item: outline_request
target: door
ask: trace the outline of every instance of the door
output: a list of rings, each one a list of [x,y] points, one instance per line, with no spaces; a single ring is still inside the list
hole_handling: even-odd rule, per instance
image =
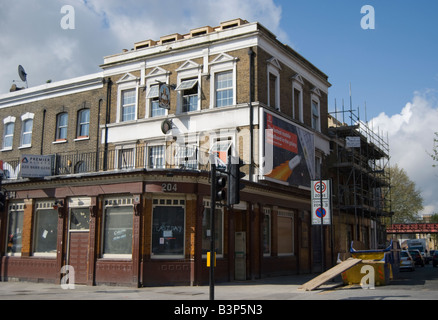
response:
[[[235,280],[246,280],[246,233],[244,232],[236,232],[235,235]]]
[[[88,263],[89,241],[89,208],[70,208],[69,229],[67,264],[74,268],[74,278],[76,284],[87,284]]]
[[[88,248],[89,232],[71,232],[69,242],[69,262],[68,264],[74,268],[75,276],[75,284],[87,284],[88,256]]]

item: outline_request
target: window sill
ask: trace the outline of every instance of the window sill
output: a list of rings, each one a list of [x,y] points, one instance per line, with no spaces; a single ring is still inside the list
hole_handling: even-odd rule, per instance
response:
[[[83,137],[79,137],[73,140],[76,142],[79,141],[83,141],[90,140],[89,136],[81,136]]]
[[[11,146],[10,148],[8,147],[6,148],[4,148],[0,150],[1,152],[12,151],[13,149]]]
[[[61,144],[69,142],[66,140],[68,139],[59,139],[57,140],[52,142],[52,144]]]
[[[30,145],[25,145],[21,146],[18,148],[19,150],[23,149],[27,149],[33,147]]]

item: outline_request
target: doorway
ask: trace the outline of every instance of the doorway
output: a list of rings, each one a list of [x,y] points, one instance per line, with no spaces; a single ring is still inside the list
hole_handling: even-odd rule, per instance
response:
[[[69,217],[68,246],[67,264],[73,267],[74,269],[75,284],[87,284],[88,263],[89,241],[89,226],[90,214],[89,207],[86,208],[70,208]]]

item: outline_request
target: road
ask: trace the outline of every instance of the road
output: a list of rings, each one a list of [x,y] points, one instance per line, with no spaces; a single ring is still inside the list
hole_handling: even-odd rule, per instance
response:
[[[312,275],[299,275],[287,277],[281,277],[250,281],[222,283],[218,283],[215,288],[215,300],[230,301],[234,303],[244,300],[262,301],[309,300],[438,300],[438,268],[434,268],[430,264],[423,267],[418,267],[414,272],[404,271],[400,272],[398,278],[391,281],[389,285],[377,287],[373,289],[365,290],[358,286],[339,286],[340,282],[328,283],[314,291],[308,292],[297,289],[303,284],[312,279]],[[166,287],[144,288],[131,288],[107,286],[78,286],[73,290],[64,290],[59,285],[39,283],[11,282],[0,282],[0,300],[114,300],[153,300],[176,301],[204,301],[209,299],[209,286],[195,287]]]
[[[377,287],[374,289],[363,290],[360,286],[350,286],[340,287],[333,290],[322,290],[312,295],[311,299],[324,300],[438,300],[438,268],[433,268],[432,263],[423,267],[417,266],[416,271],[401,271],[396,279],[392,280],[389,285]]]

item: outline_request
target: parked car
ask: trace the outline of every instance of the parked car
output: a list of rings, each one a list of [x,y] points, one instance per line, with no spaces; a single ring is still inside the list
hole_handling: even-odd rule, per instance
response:
[[[435,250],[434,254],[432,258],[433,267],[434,267],[438,266],[438,250]]]
[[[410,255],[411,255],[414,260],[416,265],[421,265],[423,268],[425,265],[425,261],[419,250],[409,250]]]
[[[400,269],[407,269],[413,271],[415,270],[415,262],[411,255],[410,255],[409,251],[405,250],[402,250],[400,254]]]

